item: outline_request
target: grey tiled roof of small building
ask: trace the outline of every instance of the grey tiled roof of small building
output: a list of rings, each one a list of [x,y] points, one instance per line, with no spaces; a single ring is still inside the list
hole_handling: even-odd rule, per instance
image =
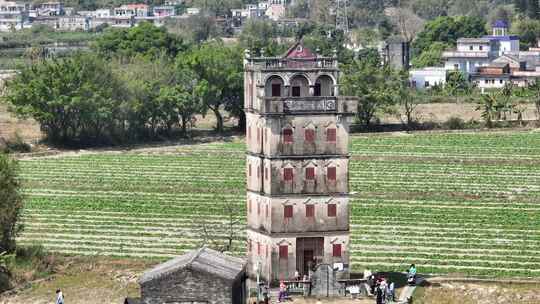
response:
[[[205,247],[192,251],[161,264],[146,272],[143,275],[139,280],[139,284],[143,284],[170,274],[188,267],[197,270],[212,274],[225,279],[235,279],[239,273],[243,271],[246,263],[243,259],[226,255],[217,251]]]

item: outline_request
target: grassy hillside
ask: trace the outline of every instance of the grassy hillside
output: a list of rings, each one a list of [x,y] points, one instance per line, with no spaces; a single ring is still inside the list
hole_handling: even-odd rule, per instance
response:
[[[540,277],[540,132],[506,132],[502,133],[459,133],[403,135],[399,136],[377,135],[353,137],[351,146],[350,183],[353,192],[351,220],[352,238],[352,264],[356,271],[367,267],[376,270],[402,270],[412,262],[418,264],[421,272],[500,276],[523,276]],[[19,241],[23,243],[41,242],[51,250],[67,254],[97,254],[130,257],[166,258],[201,244],[203,222],[223,236],[224,205],[233,205],[240,221],[234,252],[240,255],[244,253],[245,198],[244,143],[238,139],[227,142],[150,149],[128,152],[104,152],[25,160],[21,162],[27,205],[24,215],[26,229]]]

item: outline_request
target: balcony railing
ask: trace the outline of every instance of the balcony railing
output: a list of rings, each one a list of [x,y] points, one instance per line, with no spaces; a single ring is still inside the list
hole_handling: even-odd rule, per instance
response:
[[[248,58],[248,64],[254,66],[258,66],[264,69],[301,69],[318,68],[322,69],[327,68],[337,68],[337,59],[330,57],[319,57],[315,58]]]

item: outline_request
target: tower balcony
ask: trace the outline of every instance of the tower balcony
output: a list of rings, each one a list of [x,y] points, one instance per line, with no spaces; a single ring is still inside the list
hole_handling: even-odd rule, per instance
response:
[[[308,97],[259,97],[260,103],[252,105],[252,108],[248,108],[248,111],[250,111],[261,114],[310,114],[323,113],[330,114],[353,115],[357,109],[357,99],[353,97],[316,96],[310,96]]]

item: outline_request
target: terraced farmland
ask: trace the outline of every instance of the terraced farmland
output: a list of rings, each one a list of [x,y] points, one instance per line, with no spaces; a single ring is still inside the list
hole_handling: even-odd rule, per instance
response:
[[[401,270],[414,261],[422,272],[501,276],[540,277],[540,132],[516,132],[512,133],[459,133],[404,135],[397,136],[383,135],[357,136],[352,139],[351,186],[354,196],[352,203],[352,263],[356,269]],[[21,164],[27,202],[24,215],[26,230],[19,240],[23,243],[39,242],[54,251],[69,254],[95,254],[155,258],[169,257],[202,243],[203,226],[214,228],[217,234],[224,236],[225,205],[233,206],[239,221],[234,253],[243,254],[245,214],[244,145],[242,141],[172,147],[164,150],[92,153],[69,156],[23,160]]]

